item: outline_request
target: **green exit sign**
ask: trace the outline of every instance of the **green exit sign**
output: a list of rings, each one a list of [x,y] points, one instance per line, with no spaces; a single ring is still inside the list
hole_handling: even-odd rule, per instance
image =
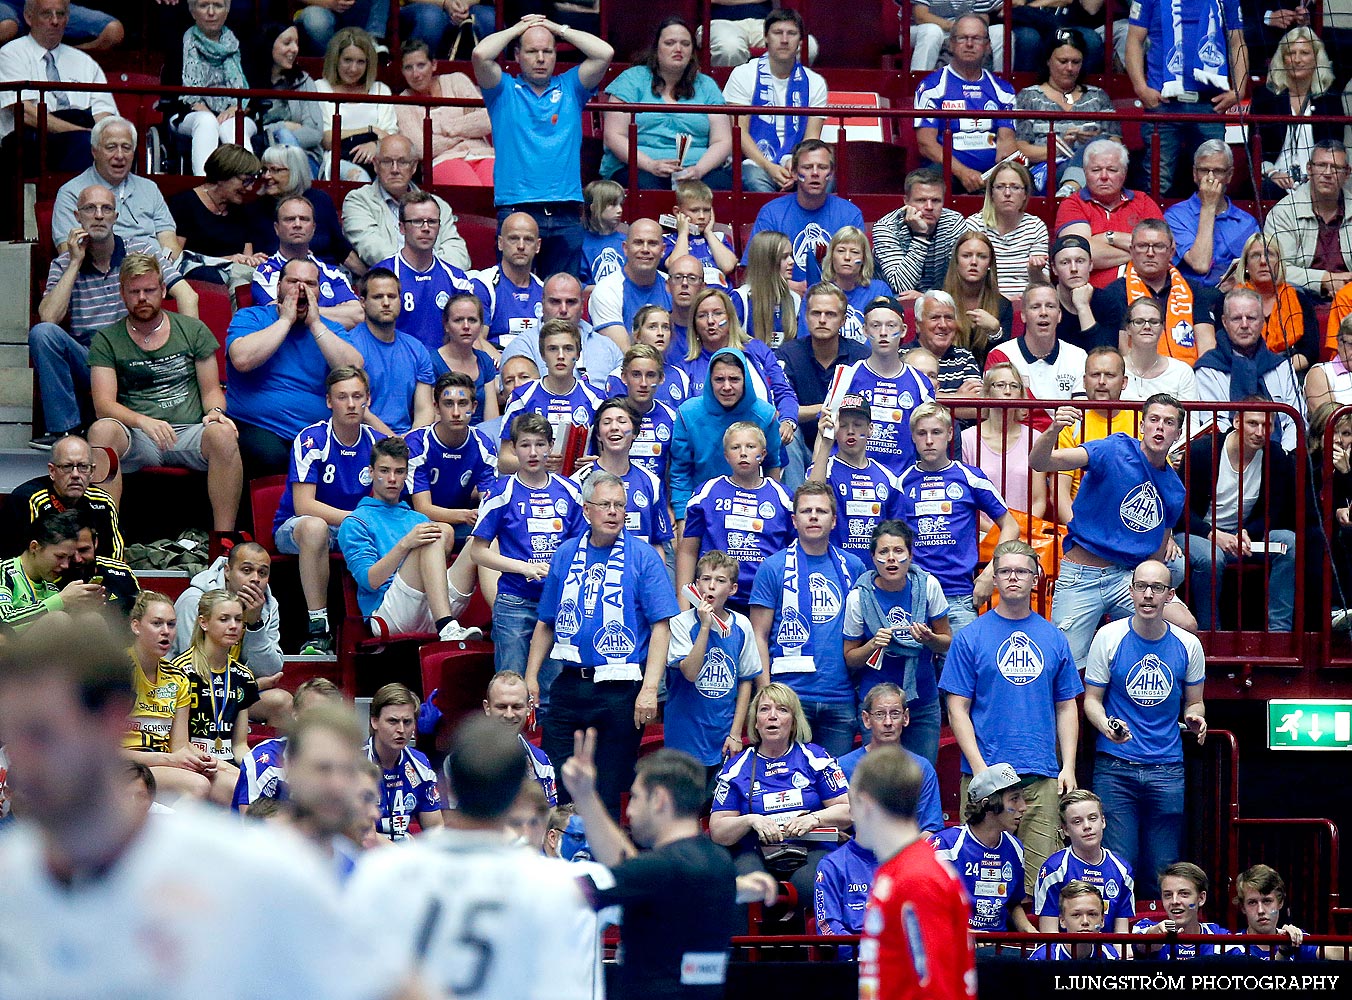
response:
[[[1272,700],[1268,702],[1268,748],[1276,750],[1352,750],[1352,700],[1316,700]]]

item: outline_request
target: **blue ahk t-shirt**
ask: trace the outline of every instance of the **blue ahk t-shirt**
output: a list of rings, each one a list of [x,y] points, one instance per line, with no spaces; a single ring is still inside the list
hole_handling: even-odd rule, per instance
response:
[[[517,387],[504,409],[500,439],[502,443],[510,440],[512,422],[522,413],[537,413],[545,417],[553,427],[555,452],[560,450],[562,440],[573,425],[590,427],[596,410],[604,400],[600,393],[584,380],[575,378],[573,386],[565,394],[555,394],[547,388],[543,378]]]
[[[797,194],[790,193],[767,202],[758,213],[740,263],[747,265],[750,245],[756,234],[765,231],[774,231],[787,235],[791,242],[794,264],[793,280],[806,282],[808,288],[821,281],[820,268],[816,255],[816,247],[828,245],[833,235],[842,228],[850,226],[867,231],[861,210],[851,202],[836,195],[828,195],[823,205],[816,209],[805,209],[798,203]]]
[[[691,498],[686,509],[684,537],[700,539],[700,553],[720,549],[739,561],[738,591],[734,596],[736,605],[745,606],[749,601],[758,567],[770,556],[784,548],[792,538],[792,500],[780,483],[766,476],[756,488],[744,488],[734,483],[730,476],[720,476],[705,483]]]
[[[927,376],[906,364],[895,378],[880,376],[870,368],[866,359],[847,366],[838,383],[840,394],[861,394],[870,405],[872,425],[866,453],[898,477],[915,462],[915,452],[909,426],[910,412],[923,403],[935,399],[935,388]]]
[[[931,836],[928,841],[939,859],[948,863],[958,875],[967,891],[972,909],[968,925],[972,930],[989,931],[1006,931],[1012,929],[1011,914],[1024,900],[1024,851],[1019,839],[1007,832],[1001,832],[999,844],[994,848],[988,848],[978,840],[966,824],[958,827],[948,827]]]
[[[664,486],[663,493],[665,497],[666,472],[669,461],[676,414],[673,407],[659,399],[654,399],[652,406],[641,418],[629,455],[631,461],[653,473]],[[610,397],[628,395],[622,381],[618,392],[615,388],[616,379],[612,377],[607,387]],[[668,374],[680,374],[675,369],[668,369]]]
[[[695,681],[688,680],[680,668],[680,663],[692,650],[701,628],[695,609],[686,610],[671,620],[666,681],[667,699],[663,717],[665,746],[687,752],[708,768],[723,761],[722,747],[734,720],[739,684],[744,681],[752,681],[761,674],[761,661],[749,620],[741,613],[724,608],[723,617],[732,619],[730,634],[724,637],[715,626],[710,631],[701,668]]]
[[[831,543],[858,556],[861,560],[869,561],[872,531],[883,518],[884,506],[896,488],[896,479],[887,469],[872,459],[866,457],[866,466],[860,470],[837,455],[827,458],[825,480],[836,496],[837,510],[836,522],[831,535]]]
[[[1135,919],[1134,879],[1130,865],[1109,850],[1102,848],[1102,861],[1093,865],[1082,859],[1068,846],[1053,854],[1042,866],[1035,882],[1034,901],[1035,916],[1060,916],[1060,890],[1069,881],[1080,879],[1098,887],[1103,896],[1105,905],[1104,929],[1110,931],[1114,920],[1120,918]]]
[[[355,443],[351,445],[343,443],[334,431],[331,419],[305,427],[293,443],[286,488],[282,494],[274,520],[274,531],[296,514],[293,495],[294,483],[314,484],[316,501],[347,511],[354,510],[359,502],[370,493],[372,480],[370,468],[371,448],[382,436],[366,425],[359,426]]]
[[[727,277],[715,261],[707,235],[692,235],[687,238],[688,254],[698,260],[704,268],[704,279],[707,287],[727,287]],[[673,232],[664,233],[663,255],[660,267],[666,269],[676,244],[678,236]],[[730,244],[730,238],[724,233],[715,231],[714,236],[731,253],[733,249]]]
[[[557,805],[557,793],[556,770],[546,753],[540,748],[527,741],[523,736],[519,735],[518,738],[525,752],[532,775],[543,791],[547,802],[552,807]]]
[[[680,612],[664,566],[654,549],[624,530],[623,570],[612,574],[612,558],[619,560],[615,545],[603,548],[589,544],[589,532],[563,541],[554,557],[539,600],[539,619],[554,627],[556,640],[568,639],[577,653],[576,668],[596,668],[622,661],[640,675],[646,664],[653,623],[674,618]],[[566,583],[579,548],[586,545],[582,574],[575,603],[566,591]]]
[[[898,478],[897,487],[887,508],[887,517],[904,520],[915,534],[912,552],[914,561],[939,579],[943,591],[952,598],[971,596],[979,546],[978,515],[983,513],[996,522],[1009,511],[997,489],[981,470],[953,460],[943,470],[927,471],[914,464]]]
[[[997,609],[980,616],[956,635],[949,649],[939,683],[940,690],[972,700],[971,719],[982,760],[1007,762],[1021,775],[1055,776],[1057,772],[1055,704],[1076,698],[1084,690],[1064,634],[1035,612],[1020,619],[1005,618]],[[964,757],[960,765],[963,773],[972,773],[971,765]]]
[[[1076,956],[1071,946],[1063,943],[1058,943],[1054,945],[1041,945],[1028,955],[1028,960],[1033,961],[1053,960],[1066,961],[1076,960]],[[1094,945],[1093,960],[1119,960],[1121,956],[1116,946],[1109,944]]]
[[[580,279],[584,286],[593,285],[608,276],[622,269],[626,261],[624,250],[626,235],[620,232],[603,235],[596,234],[589,231],[584,234],[581,254]]]
[[[1205,656],[1197,637],[1170,623],[1160,640],[1148,640],[1136,633],[1129,616],[1106,624],[1095,634],[1086,665],[1084,683],[1104,689],[1103,707],[1110,718],[1120,718],[1130,727],[1131,739],[1118,745],[1099,732],[1096,751],[1136,763],[1153,764],[1181,762],[1183,757],[1181,734],[1178,725],[1182,710],[1186,686],[1205,681]]]
[[[516,475],[498,478],[481,504],[472,536],[490,542],[496,538],[502,557],[549,565],[562,541],[585,530],[581,493],[572,481],[551,473],[546,484],[538,488],[529,487]],[[539,601],[543,581],[529,581],[520,573],[502,573],[499,582],[499,592],[527,601]]]
[[[1077,545],[1116,566],[1132,568],[1155,554],[1180,517],[1186,497],[1185,487],[1172,467],[1157,468],[1149,463],[1139,442],[1122,432],[1082,444],[1090,459],[1073,502],[1073,514],[1064,543],[1065,552]]]
[[[439,812],[443,807],[436,773],[423,753],[405,746],[395,767],[387,770],[382,767],[382,779],[380,784],[381,812],[378,829],[382,835],[394,841],[409,839],[409,824],[417,813]],[[372,740],[368,740],[364,748],[367,759],[379,764]]]
[[[450,509],[469,509],[472,504],[472,492],[477,489],[481,499],[486,497],[495,480],[496,457],[493,444],[477,426],[469,428],[465,441],[457,447],[442,442],[434,424],[411,431],[405,439],[410,451],[409,470],[413,480],[413,494],[428,492],[434,505]]]
[[[431,353],[435,353],[445,341],[443,312],[450,299],[458,294],[475,292],[474,286],[464,271],[438,257],[434,258],[429,268],[422,272],[409,264],[400,252],[380,262],[377,266],[388,268],[399,278],[401,294],[401,311],[396,323],[397,331],[411,336],[418,341]]]
[[[858,577],[865,571],[860,559],[833,547],[821,556],[809,555],[795,541],[791,546],[768,557],[757,571],[750,598],[751,605],[773,609],[774,614],[769,633],[770,674],[773,680],[789,685],[804,700],[854,704],[855,692],[844,658],[842,639],[845,599]],[[790,553],[796,553],[796,576],[790,576]],[[796,606],[789,593],[796,588]]]
[[[729,760],[718,776],[712,808],[713,813],[725,811],[740,815],[774,815],[782,813],[790,816],[822,810],[825,802],[848,793],[848,781],[836,760],[824,748],[812,743],[793,743],[783,756],[771,759],[761,756],[754,746]],[[745,848],[753,848],[757,839],[755,833],[749,833],[739,844]]]

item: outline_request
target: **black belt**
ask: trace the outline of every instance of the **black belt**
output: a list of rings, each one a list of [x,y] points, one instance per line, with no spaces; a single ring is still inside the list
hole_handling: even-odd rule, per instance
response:
[[[539,211],[547,216],[551,216],[557,213],[576,212],[581,211],[582,201],[551,201],[520,203],[509,205],[498,206],[499,210],[522,211],[528,212],[533,211]]]

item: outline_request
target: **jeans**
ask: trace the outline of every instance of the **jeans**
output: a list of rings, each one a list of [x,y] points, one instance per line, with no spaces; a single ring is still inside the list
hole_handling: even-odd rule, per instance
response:
[[[950,627],[954,636],[963,628],[973,623],[977,616],[970,593],[965,595],[944,594],[948,604],[948,618]]]
[[[1139,764],[1105,753],[1098,753],[1095,758],[1094,790],[1102,800],[1106,823],[1104,844],[1131,866],[1135,879],[1137,899],[1158,898],[1158,872],[1181,857],[1183,843],[1184,797],[1184,766],[1182,762]]]
[[[69,18],[62,39],[65,44],[74,46],[93,41],[116,19],[111,15],[92,8],[71,4],[69,8]],[[28,34],[29,30],[26,22],[20,15],[23,4],[15,0],[15,3],[0,3],[0,21],[8,20],[15,21],[19,26],[20,36]]]
[[[537,222],[540,244],[535,263],[535,272],[545,278],[557,273],[566,273],[579,278],[582,245],[585,231],[581,220],[582,204],[575,203],[550,203],[551,210],[548,214],[539,206],[528,203],[520,206],[505,205],[497,207],[496,216],[499,231],[507,217],[517,211],[527,212]]]
[[[1186,540],[1180,535],[1177,543],[1185,549],[1188,566],[1189,600],[1200,629],[1209,630],[1217,625],[1216,606],[1219,577],[1225,566],[1237,562],[1236,558],[1216,548],[1214,564],[1212,544],[1209,539],[1190,534]],[[1268,564],[1269,600],[1267,630],[1271,632],[1291,632],[1294,613],[1295,536],[1293,531],[1279,529],[1268,532],[1267,542],[1286,544],[1286,552],[1281,555],[1261,555],[1248,557],[1250,561],[1263,560]]]
[[[806,444],[801,427],[799,426],[789,444],[783,448],[783,473],[781,483],[790,494],[806,479],[807,468],[811,463],[811,453]]]
[[[741,168],[742,184],[745,191],[761,193],[783,193],[767,172],[757,164],[749,160],[743,160]]]
[[[496,4],[480,2],[471,7],[471,12],[476,38],[482,39],[496,31]]]
[[[730,190],[732,186],[731,167],[722,166],[708,172],[701,180],[713,190],[723,191]],[[638,176],[638,189],[643,190],[671,190],[673,186],[670,178],[658,176],[639,169]],[[622,166],[611,178],[623,186],[628,187],[630,174],[627,166]]]
[[[1040,28],[1027,26],[1016,26],[1013,31],[1014,41],[1013,70],[1017,72],[1035,72],[1040,64],[1045,65],[1048,54],[1043,42],[1046,32]],[[1097,31],[1091,28],[1066,25],[1059,30],[1070,31],[1078,37],[1084,49],[1084,68],[1086,72],[1094,73],[1103,71],[1104,43]],[[997,65],[995,71],[998,75],[1003,71],[1003,66]]]
[[[401,34],[404,39],[416,39],[426,42],[435,58],[444,54],[441,48],[443,36],[451,25],[451,18],[441,7],[426,3],[411,3],[400,10],[400,20]]]
[[[813,734],[811,742],[816,743],[837,759],[854,749],[854,740],[857,730],[857,717],[853,703],[835,703],[804,700],[802,705]]]
[[[1054,592],[1051,621],[1068,639],[1077,667],[1083,671],[1094,634],[1104,613],[1112,620],[1128,616],[1134,612],[1129,590],[1133,569],[1116,566],[1098,567],[1062,560]],[[1171,575],[1171,585],[1176,586],[1181,582],[1184,570],[1183,561],[1179,558],[1168,564]]]
[[[799,909],[810,913],[814,906],[814,893],[816,870],[821,861],[830,853],[830,849],[815,846],[812,842],[797,842],[796,846],[804,847],[807,851],[806,861],[786,879],[797,891]],[[738,876],[766,870],[759,848],[753,847],[747,850],[735,845],[731,849],[736,873]]]
[[[43,408],[45,426],[49,433],[58,433],[76,428],[82,423],[79,399],[88,399],[90,394],[89,348],[56,324],[40,322],[29,331],[29,353],[36,375]]]
[[[1148,110],[1148,114],[1162,116],[1163,120],[1158,126],[1149,122],[1141,123],[1141,137],[1145,147],[1143,162],[1144,175],[1146,179],[1145,190],[1158,198],[1167,196],[1173,186],[1175,165],[1181,160],[1190,164],[1197,147],[1203,141],[1211,139],[1224,140],[1225,127],[1222,118],[1215,111],[1209,100],[1194,102],[1167,100],[1156,108]],[[1153,163],[1151,139],[1157,126],[1159,130],[1160,152],[1160,166],[1157,194],[1149,183]],[[1176,122],[1167,124],[1168,118],[1181,114],[1215,114],[1215,123]]]
[[[919,699],[908,702],[909,722],[901,736],[901,745],[912,752],[926,759],[937,768],[941,726],[941,715],[938,697],[927,702]]]
[[[315,6],[305,6],[295,18],[299,31],[301,45],[305,54],[313,56],[323,56],[333,36],[340,27],[361,27],[379,41],[385,37],[388,25],[390,0],[357,0],[346,13],[336,14],[330,10]]]
[[[579,669],[568,669],[559,674],[553,685],[552,707],[545,723],[541,746],[559,773],[573,754],[574,731],[596,728],[597,732],[595,759],[597,771],[597,792],[613,818],[619,819],[621,796],[631,785],[643,731],[633,726],[634,706],[641,684],[637,681],[596,682],[583,677]],[[558,789],[561,802],[568,798],[566,789],[561,782]]]
[[[318,177],[323,163],[322,150],[318,148],[308,148],[303,145],[292,130],[281,125],[277,124],[265,128],[270,145],[292,146],[301,149],[305,154],[310,164],[312,174]]]

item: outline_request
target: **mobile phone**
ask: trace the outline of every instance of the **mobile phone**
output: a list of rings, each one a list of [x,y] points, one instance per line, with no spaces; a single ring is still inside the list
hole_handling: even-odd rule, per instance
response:
[[[96,575],[90,578],[89,583],[93,585],[102,585],[103,581],[103,575]]]

